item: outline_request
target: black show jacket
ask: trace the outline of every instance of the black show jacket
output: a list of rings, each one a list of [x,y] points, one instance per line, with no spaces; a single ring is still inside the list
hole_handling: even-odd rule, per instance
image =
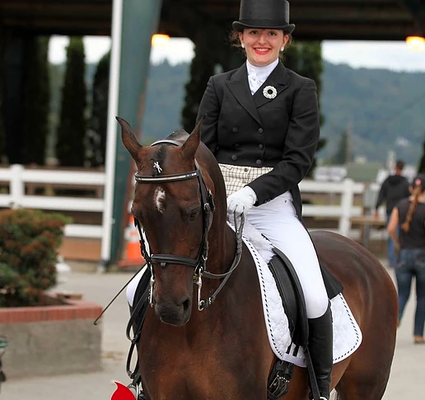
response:
[[[213,76],[210,78],[199,108],[197,120],[204,116],[201,132],[201,139],[213,153],[220,163],[243,166],[266,167],[273,167],[273,170],[252,181],[249,185],[257,195],[257,205],[261,205],[287,191],[291,192],[297,213],[301,218],[301,198],[298,184],[304,178],[311,167],[320,134],[318,105],[316,85],[313,80],[301,76],[292,71],[279,62],[262,86],[252,95],[249,87],[246,63],[238,69]],[[272,99],[265,97],[262,90],[270,85],[278,91],[276,97]]]

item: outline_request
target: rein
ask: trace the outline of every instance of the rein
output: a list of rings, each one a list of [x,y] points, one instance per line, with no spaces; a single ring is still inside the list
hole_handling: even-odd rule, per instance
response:
[[[171,174],[159,176],[145,176],[138,173],[135,174],[135,181],[140,184],[164,183],[179,182],[197,178],[200,190],[203,221],[203,228],[201,244],[199,250],[198,255],[196,259],[177,255],[169,254],[156,253],[149,254],[146,245],[147,240],[145,240],[140,223],[136,217],[134,217],[134,223],[139,232],[140,240],[141,253],[147,264],[151,272],[150,293],[150,304],[153,305],[153,292],[155,280],[153,264],[159,263],[163,269],[170,263],[188,266],[194,269],[193,281],[198,287],[198,310],[201,311],[214,303],[216,297],[240,262],[242,250],[242,235],[244,223],[244,214],[241,215],[241,221],[239,227],[236,226],[236,215],[235,218],[235,233],[237,245],[234,259],[228,271],[224,273],[216,274],[206,270],[206,264],[208,257],[208,234],[211,223],[212,214],[215,210],[215,206],[212,193],[206,186],[198,163],[195,158],[195,170],[179,174]],[[211,279],[224,279],[214,293],[205,300],[201,300],[202,276]],[[182,146],[179,142],[171,140],[160,140],[150,145],[167,144]],[[154,165],[159,175],[163,170],[156,161]]]

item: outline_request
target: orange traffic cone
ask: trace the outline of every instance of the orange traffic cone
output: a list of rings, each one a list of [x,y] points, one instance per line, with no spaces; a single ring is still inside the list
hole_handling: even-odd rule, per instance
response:
[[[126,243],[123,258],[119,263],[121,267],[142,265],[146,263],[141,253],[139,238],[139,233],[137,229],[134,224],[134,219],[133,215],[130,215],[129,224],[126,229],[124,235]]]

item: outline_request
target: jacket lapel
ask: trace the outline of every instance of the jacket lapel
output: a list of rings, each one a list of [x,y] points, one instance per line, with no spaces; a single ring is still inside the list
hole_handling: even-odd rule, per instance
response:
[[[271,86],[276,89],[277,93],[276,97],[289,86],[287,82],[287,73],[286,69],[280,61],[276,67],[269,76],[261,87],[254,93],[253,99],[257,108],[258,108],[269,102],[274,100],[274,98],[270,99],[264,96],[263,91],[267,86]]]
[[[253,97],[249,88],[246,64],[244,63],[234,74],[230,80],[225,83],[237,100],[254,119],[261,125],[261,121],[259,115],[257,111],[257,107],[254,102]]]

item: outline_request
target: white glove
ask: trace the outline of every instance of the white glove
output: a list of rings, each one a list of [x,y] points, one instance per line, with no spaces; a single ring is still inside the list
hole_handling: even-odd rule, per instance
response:
[[[248,212],[254,205],[257,200],[256,194],[252,188],[248,186],[244,187],[231,195],[227,198],[227,212],[230,216],[236,213],[237,216]]]

